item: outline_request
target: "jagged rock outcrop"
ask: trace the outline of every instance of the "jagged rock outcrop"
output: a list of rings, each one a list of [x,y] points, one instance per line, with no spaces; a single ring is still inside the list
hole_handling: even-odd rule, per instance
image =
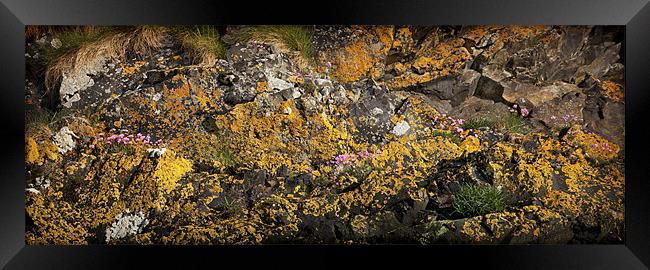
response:
[[[55,136],[26,135],[26,171],[30,192],[26,192],[27,242],[31,244],[83,244],[87,243],[150,244],[339,243],[620,243],[623,236],[624,206],[624,67],[620,58],[620,29],[597,27],[474,26],[470,27],[317,26],[312,40],[316,53],[312,72],[307,72],[268,42],[233,42],[225,57],[210,66],[192,65],[182,48],[171,41],[155,54],[122,62],[109,61],[93,73],[91,83],[71,92],[67,82],[84,79],[67,77],[60,83],[58,109],[65,125]],[[509,203],[505,211],[469,216],[454,211],[452,203],[460,186],[467,183],[499,188]],[[50,106],[38,96],[38,81],[29,79],[26,100],[30,109]],[[52,46],[47,43],[28,46]]]

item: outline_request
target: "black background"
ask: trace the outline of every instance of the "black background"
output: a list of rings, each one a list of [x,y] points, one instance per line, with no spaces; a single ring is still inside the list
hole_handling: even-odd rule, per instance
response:
[[[557,0],[395,1],[322,1],[283,3],[272,1],[261,3],[249,1],[150,0],[112,1],[81,0],[51,1],[0,0],[0,137],[1,143],[0,179],[0,266],[11,269],[147,269],[160,266],[191,269],[201,266],[212,269],[249,267],[276,268],[311,268],[360,266],[366,268],[378,266],[462,269],[469,266],[491,269],[648,269],[643,264],[650,265],[650,195],[648,152],[649,133],[647,123],[650,89],[650,7],[647,0],[583,0],[563,1]],[[450,246],[446,245],[426,246],[189,246],[182,247],[166,246],[24,246],[24,25],[62,25],[66,24],[88,25],[179,24],[406,24],[412,25],[487,24],[561,24],[584,25],[626,25],[626,227],[625,245],[521,246]]]

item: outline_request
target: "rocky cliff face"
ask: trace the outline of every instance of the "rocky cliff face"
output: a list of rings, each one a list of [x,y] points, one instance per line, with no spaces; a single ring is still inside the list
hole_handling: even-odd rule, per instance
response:
[[[359,243],[622,243],[624,212],[624,68],[621,47],[621,29],[605,27],[557,27],[481,26],[470,27],[316,26],[313,32],[314,60],[306,67],[272,42],[254,41],[231,44],[225,57],[212,65],[193,65],[186,52],[172,40],[155,53],[118,62],[110,59],[95,59],[87,68],[64,76],[53,93],[54,103],[45,99],[37,78],[27,78],[26,103],[28,113],[56,110],[59,125],[50,132],[26,132],[26,188],[27,242],[31,244],[135,243],[140,244]],[[466,184],[497,189],[508,205],[490,213],[462,214],[454,206],[458,191]],[[38,47],[54,45],[46,37],[26,47],[30,58]]]

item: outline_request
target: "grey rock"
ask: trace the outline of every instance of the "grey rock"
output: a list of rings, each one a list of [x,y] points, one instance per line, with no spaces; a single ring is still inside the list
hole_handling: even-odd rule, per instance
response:
[[[390,119],[394,115],[395,105],[395,100],[393,96],[385,92],[381,92],[376,94],[369,94],[361,99],[356,103],[351,104],[349,107],[349,113],[353,120],[355,125],[363,137],[367,138],[369,141],[376,142],[383,140],[383,136],[390,131],[391,127]]]
[[[81,100],[82,96],[81,92],[93,86],[95,82],[91,76],[106,71],[105,64],[109,60],[101,56],[87,61],[83,66],[77,66],[70,72],[63,72],[61,84],[59,91],[60,102],[63,107],[70,108],[74,102]]]

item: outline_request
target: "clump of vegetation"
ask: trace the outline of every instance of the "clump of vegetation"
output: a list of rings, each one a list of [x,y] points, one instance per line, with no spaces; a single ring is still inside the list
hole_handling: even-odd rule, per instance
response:
[[[459,134],[451,131],[441,130],[436,130],[431,134],[435,137],[442,137],[450,139],[453,143],[458,144],[462,143],[462,139]]]
[[[164,37],[167,33],[167,28],[156,26],[139,26],[135,27],[119,26],[81,26],[79,27],[47,28],[44,32],[52,32],[52,46],[43,46],[40,52],[45,75],[45,84],[48,89],[52,88],[63,74],[80,68],[90,63],[99,56],[121,60],[125,60],[127,53],[132,52],[140,54],[149,53],[162,46]],[[32,29],[31,32],[39,32]]]
[[[39,108],[34,108],[26,111],[25,120],[25,131],[26,135],[33,137],[36,139],[42,140],[47,138],[53,134],[53,132],[57,131],[63,126],[64,122],[61,116],[55,112],[51,112],[45,109]]]
[[[112,144],[108,146],[108,149],[109,153],[118,153],[120,152],[126,155],[134,155],[135,153],[135,148],[131,146],[122,144],[119,144],[115,143],[117,144]]]
[[[196,63],[212,65],[219,59],[225,58],[226,52],[226,46],[222,41],[219,33],[216,27],[212,26],[204,25],[203,26],[181,27],[174,28],[174,33],[180,40],[183,47],[190,51]]]
[[[506,201],[502,191],[492,186],[486,185],[479,185],[463,184],[455,195],[452,204],[454,211],[465,216],[470,216],[483,215],[488,213],[499,212],[504,210],[506,206]]]
[[[463,129],[478,129],[484,127],[494,128],[496,126],[496,122],[493,120],[488,118],[482,117],[481,118],[477,118],[466,120],[462,126]]]
[[[268,26],[253,26],[242,29],[235,37],[236,40],[243,42],[250,40],[255,40],[277,42],[288,50],[292,51],[299,52],[303,59],[310,62],[314,60],[314,52],[312,44],[312,31],[305,26],[283,25],[272,25]]]
[[[199,134],[194,134],[189,136],[184,140],[184,144],[180,151],[180,153],[190,159],[192,159],[195,165],[200,167],[199,170],[213,170],[220,171],[229,168],[235,167],[236,163],[236,153],[228,144],[228,139],[227,135],[219,133],[207,134],[203,135]]]
[[[510,114],[510,115],[504,118],[499,124],[500,127],[510,132],[517,133],[525,134],[529,132],[528,125],[527,127],[526,122],[524,118],[516,114]]]
[[[505,130],[509,132],[525,134],[529,131],[528,127],[524,118],[517,114],[510,114],[503,118],[496,119],[484,117],[471,119],[463,123],[462,128],[465,129],[477,129],[486,127],[494,129],[501,129]]]
[[[28,134],[30,130],[46,128],[51,129],[55,129],[56,125],[61,119],[58,117],[56,112],[52,113],[46,110],[47,109],[38,108],[30,109],[26,111],[25,120],[25,127]]]

